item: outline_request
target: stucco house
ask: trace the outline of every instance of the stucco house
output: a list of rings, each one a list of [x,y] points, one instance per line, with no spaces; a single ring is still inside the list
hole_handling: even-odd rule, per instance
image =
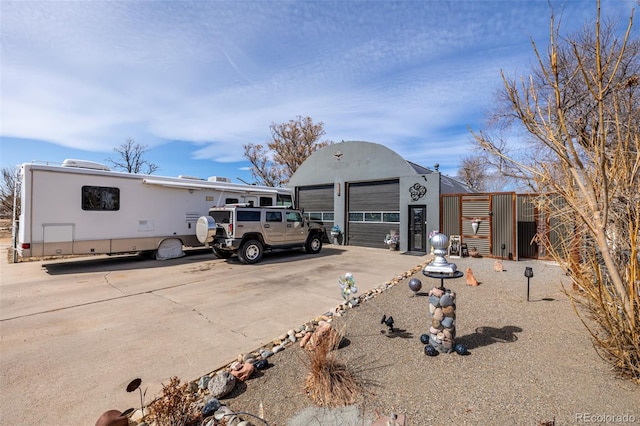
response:
[[[466,186],[452,178],[442,175],[436,166],[432,170],[406,160],[390,149],[380,144],[360,141],[349,141],[330,145],[315,152],[307,158],[290,179],[287,186],[294,190],[297,204],[313,220],[322,221],[329,231],[336,224],[342,231],[337,243],[370,247],[387,248],[384,242],[387,235],[398,234],[398,250],[425,254],[429,249],[428,238],[429,233],[439,229],[440,219],[440,194],[458,194],[471,192]]]

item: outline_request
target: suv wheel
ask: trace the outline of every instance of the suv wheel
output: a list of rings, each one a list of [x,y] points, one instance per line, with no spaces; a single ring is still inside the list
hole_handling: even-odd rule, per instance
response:
[[[259,241],[255,240],[250,240],[243,244],[238,253],[238,256],[242,263],[250,264],[257,263],[261,258],[263,254],[263,246]]]
[[[319,235],[316,234],[309,237],[305,246],[306,251],[307,253],[316,254],[320,252],[322,247],[322,241]]]

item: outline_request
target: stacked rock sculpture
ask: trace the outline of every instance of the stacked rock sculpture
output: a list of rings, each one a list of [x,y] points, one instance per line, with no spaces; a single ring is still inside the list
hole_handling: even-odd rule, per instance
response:
[[[461,355],[468,355],[471,353],[461,344],[456,342],[456,331],[455,327],[456,319],[456,306],[455,302],[456,296],[454,292],[443,287],[435,287],[429,291],[429,310],[431,318],[431,325],[429,328],[429,333],[421,335],[420,340],[425,345],[424,350],[426,355],[435,356],[441,353],[448,353],[455,352]]]
[[[455,297],[455,293],[450,290],[443,287],[434,287],[429,292],[429,311],[431,315],[431,325],[429,329],[429,345],[434,349],[440,353],[449,353],[453,351],[455,347],[455,320],[456,314]],[[425,352],[429,352],[425,347]]]

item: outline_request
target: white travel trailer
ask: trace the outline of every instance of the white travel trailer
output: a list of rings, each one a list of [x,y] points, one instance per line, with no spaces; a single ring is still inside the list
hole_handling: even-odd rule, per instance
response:
[[[291,189],[231,183],[228,178],[212,177],[207,180],[185,176],[167,177],[116,172],[99,163],[77,160],[66,160],[60,165],[26,163],[21,166],[19,179],[21,207],[19,219],[14,225],[17,229],[15,245],[17,255],[23,258],[46,256],[153,252],[159,260],[183,256],[182,248],[203,246],[196,237],[196,223],[199,217],[207,214],[211,207],[235,203],[246,203],[260,206],[293,205]]]

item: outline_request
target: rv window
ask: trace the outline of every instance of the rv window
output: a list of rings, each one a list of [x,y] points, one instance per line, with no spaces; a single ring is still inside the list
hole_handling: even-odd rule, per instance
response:
[[[277,205],[280,206],[284,206],[289,207],[293,206],[292,198],[291,195],[286,194],[277,194]]]
[[[260,206],[264,207],[268,207],[273,205],[273,199],[270,197],[262,197],[261,195],[260,200]]]
[[[239,221],[243,221],[260,222],[260,211],[246,211],[238,210],[237,213],[237,220]]]
[[[82,186],[82,209],[92,211],[115,211],[119,210],[120,204],[120,195],[119,188],[110,187]]]
[[[237,204],[239,203],[239,199],[235,198],[226,198],[225,200],[225,204]]]

